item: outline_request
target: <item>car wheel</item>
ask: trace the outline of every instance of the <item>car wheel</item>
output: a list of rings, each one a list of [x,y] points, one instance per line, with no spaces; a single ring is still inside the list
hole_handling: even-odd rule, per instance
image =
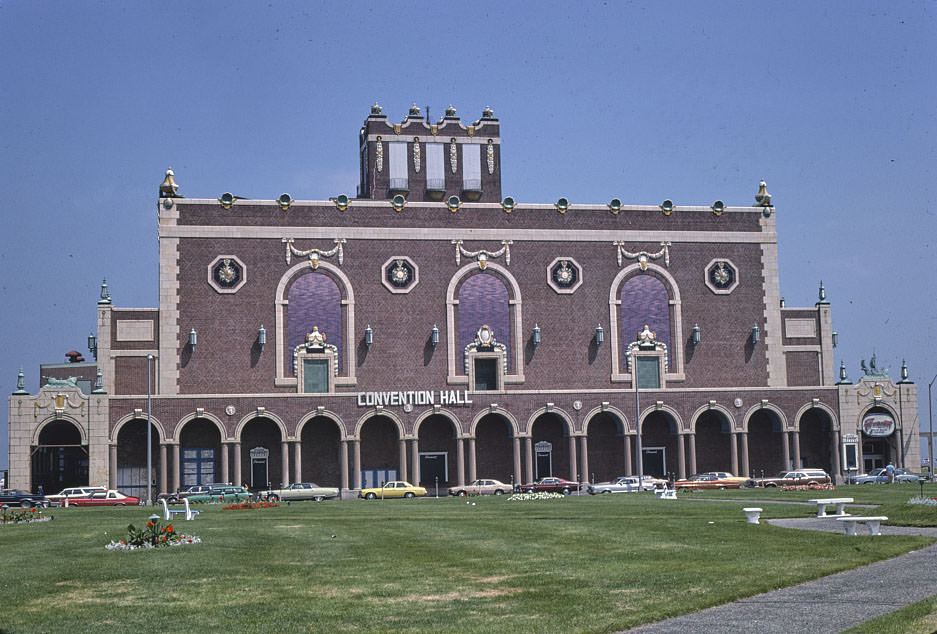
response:
[[[532,493],[533,493],[533,489],[529,488],[524,491],[524,492],[529,494]]]
[[[315,496],[314,501],[319,502],[323,501],[324,500],[324,496]]]
[[[502,495],[504,492],[502,490],[498,489],[494,491],[495,496],[496,495]]]
[[[126,505],[123,503],[116,503],[115,506],[118,506],[122,507]]]
[[[766,488],[776,488],[777,486],[777,484],[771,483],[768,483],[764,484],[765,489]]]
[[[611,492],[611,491],[606,489],[601,492],[603,494],[610,494]]]
[[[570,489],[566,488],[562,489],[562,494],[565,495],[570,495],[571,493]]]
[[[372,500],[376,498],[376,494],[372,492],[370,492],[366,495],[366,499]]]
[[[414,493],[412,492],[406,492],[404,496],[406,498],[412,498],[414,497]]]
[[[807,486],[817,486],[818,484],[817,482],[813,481],[809,481],[807,484]]]
[[[272,502],[277,502],[279,501],[279,497],[275,495],[270,495],[268,499]]]
[[[22,500],[20,504],[21,508],[30,508],[32,505],[31,501],[27,500]]]
[[[466,497],[466,492],[461,490],[457,492],[457,496],[460,497]]]
[[[721,490],[726,490],[727,487],[725,486],[719,486],[718,489]]]

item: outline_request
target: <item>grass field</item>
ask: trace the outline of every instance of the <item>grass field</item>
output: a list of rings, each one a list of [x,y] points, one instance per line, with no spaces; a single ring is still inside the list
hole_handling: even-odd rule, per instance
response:
[[[125,536],[127,523],[144,524],[150,508],[54,509],[54,522],[0,527],[0,630],[4,632],[154,632],[168,630],[191,632],[609,632],[711,606],[901,554],[932,542],[920,537],[852,537],[745,524],[740,503],[692,501],[662,502],[647,494],[621,494],[530,502],[509,501],[506,497],[300,503],[269,509],[230,511],[208,504],[195,522],[175,522],[177,530],[200,536],[202,544],[153,551],[109,552],[104,544]],[[805,516],[813,512],[810,507],[768,504],[762,517]]]

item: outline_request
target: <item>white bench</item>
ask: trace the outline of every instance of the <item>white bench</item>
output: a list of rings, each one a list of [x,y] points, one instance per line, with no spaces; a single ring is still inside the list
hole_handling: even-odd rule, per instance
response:
[[[817,504],[817,518],[830,517],[841,517],[849,515],[845,510],[845,505],[853,503],[854,498],[827,498],[823,499],[812,499],[807,502]],[[836,506],[836,511],[835,515],[827,515],[826,508],[832,506]]]
[[[857,523],[866,523],[870,534],[874,536],[880,535],[880,522],[889,519],[885,516],[850,516],[836,518],[838,522],[843,522],[846,535],[857,535]]]
[[[742,509],[746,516],[748,523],[755,524],[759,524],[760,513],[762,512],[763,508],[752,507],[747,508]]]
[[[176,514],[184,514],[185,520],[194,520],[196,515],[202,511],[191,509],[188,498],[183,498],[184,509],[170,509],[165,498],[160,498],[163,507],[164,513],[163,519],[167,521],[171,520],[172,516]]]
[[[655,489],[654,492],[656,498],[661,499],[670,499],[677,500],[676,489],[666,488],[661,489]]]

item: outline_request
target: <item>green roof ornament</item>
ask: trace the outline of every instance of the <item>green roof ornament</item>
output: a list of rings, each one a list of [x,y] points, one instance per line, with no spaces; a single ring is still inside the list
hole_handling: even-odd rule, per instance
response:
[[[106,392],[103,388],[103,376],[102,371],[100,367],[97,368],[96,378],[94,386],[92,393],[97,394],[101,394]]]
[[[100,297],[98,301],[98,305],[108,305],[112,303],[106,281],[106,278],[104,278],[101,288]]]
[[[21,395],[22,394],[29,394],[25,389],[25,382],[23,370],[24,369],[20,368],[18,373],[17,382],[17,390],[13,394]]]
[[[841,361],[839,372],[839,376],[840,380],[839,379],[838,385],[847,384],[851,384],[849,380],[848,380],[846,367],[844,361]]]
[[[819,302],[825,302],[826,300],[826,293],[822,280],[820,282],[818,294]]]

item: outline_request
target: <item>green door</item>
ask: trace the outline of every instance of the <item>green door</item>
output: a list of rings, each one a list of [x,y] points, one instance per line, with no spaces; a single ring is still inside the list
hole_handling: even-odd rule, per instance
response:
[[[304,393],[328,393],[328,372],[329,366],[328,359],[306,359],[303,366],[304,372],[304,382],[303,389]]]

